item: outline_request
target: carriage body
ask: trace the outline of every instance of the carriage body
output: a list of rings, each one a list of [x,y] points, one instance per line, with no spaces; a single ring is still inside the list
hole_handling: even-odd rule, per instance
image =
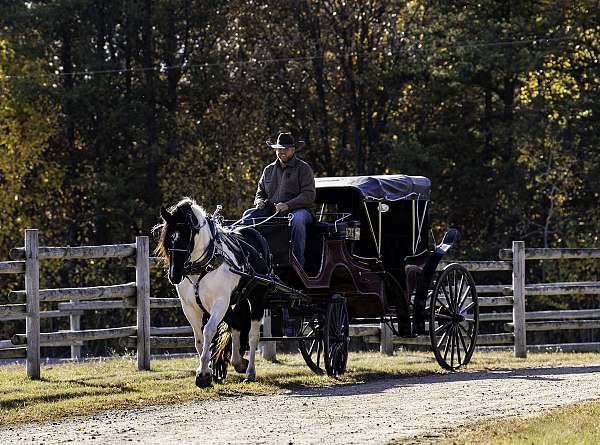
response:
[[[314,300],[327,299],[333,293],[343,294],[346,299],[350,318],[358,320],[381,317],[394,310],[398,300],[404,297],[404,270],[406,258],[427,250],[429,227],[429,198],[430,180],[424,177],[413,177],[401,175],[322,178],[316,178],[316,195],[315,222],[308,225],[304,268],[297,262],[291,250],[289,229],[286,218],[279,218],[256,228],[267,238],[273,255],[276,274],[293,287],[301,289]],[[390,285],[385,275],[391,276],[397,286]]]
[[[275,274],[288,286],[304,297],[301,302],[280,289],[272,293],[267,305],[271,308],[274,339],[292,338],[299,341],[300,350],[311,369],[322,372],[318,357],[311,357],[321,350],[331,349],[324,359],[326,371],[334,375],[344,372],[350,325],[371,322],[387,323],[396,335],[411,336],[425,333],[425,318],[429,318],[430,337],[438,363],[448,369],[456,369],[469,361],[475,345],[478,311],[476,292],[472,278],[467,271],[456,265],[443,272],[441,282],[434,272],[441,258],[457,239],[457,231],[450,231],[439,246],[429,246],[430,222],[429,218],[430,180],[422,176],[385,175],[371,176],[316,178],[315,222],[307,226],[305,265],[301,267],[291,249],[289,221],[285,218],[275,218],[256,227],[267,240],[272,254]],[[451,335],[439,333],[448,317],[458,324],[466,324],[458,302],[468,293],[469,313],[475,323],[461,339],[460,328],[453,325]],[[461,347],[460,342],[466,344],[461,359],[454,363],[454,349]],[[319,345],[314,352],[316,342],[329,342]]]

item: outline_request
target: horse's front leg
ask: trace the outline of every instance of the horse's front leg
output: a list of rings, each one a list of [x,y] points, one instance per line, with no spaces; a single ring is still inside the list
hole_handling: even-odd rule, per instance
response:
[[[193,330],[195,342],[195,346],[197,351],[199,360],[199,364],[198,369],[200,368],[200,361],[203,345],[203,334],[202,330],[203,320],[203,312],[198,305],[189,303],[184,299],[180,299],[182,306],[183,311]]]
[[[203,330],[203,339],[202,352],[200,356],[200,365],[196,373],[196,385],[200,387],[210,386],[212,382],[212,373],[210,368],[211,352],[211,343],[217,331],[219,323],[223,320],[228,307],[227,304],[214,304],[210,312],[210,317]]]
[[[245,382],[252,382],[256,380],[255,361],[256,351],[258,346],[260,334],[260,330],[261,320],[260,319],[256,320],[251,320],[251,325],[249,335],[249,348],[248,363],[246,373]]]

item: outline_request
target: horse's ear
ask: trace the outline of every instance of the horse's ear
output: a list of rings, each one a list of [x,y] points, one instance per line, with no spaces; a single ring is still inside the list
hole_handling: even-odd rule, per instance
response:
[[[162,219],[166,222],[168,223],[173,219],[173,215],[167,211],[165,207],[163,206],[161,206],[161,211],[160,211]]]

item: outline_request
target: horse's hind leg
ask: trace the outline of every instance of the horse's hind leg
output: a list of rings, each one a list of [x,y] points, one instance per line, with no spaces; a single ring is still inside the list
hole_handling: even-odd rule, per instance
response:
[[[256,380],[255,361],[255,356],[259,341],[261,320],[252,320],[249,335],[249,347],[248,366],[247,366],[245,382],[252,382]]]
[[[248,361],[243,358],[240,353],[240,349],[241,345],[240,336],[241,334],[239,330],[232,328],[232,364],[237,373],[246,373],[248,365]]]

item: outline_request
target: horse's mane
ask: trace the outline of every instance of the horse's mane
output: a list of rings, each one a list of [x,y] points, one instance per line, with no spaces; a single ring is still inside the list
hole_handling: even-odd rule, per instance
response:
[[[169,257],[166,244],[166,236],[170,227],[167,221],[163,221],[162,223],[155,225],[152,229],[153,234],[160,229],[159,241],[154,251],[155,255],[162,259],[161,260],[167,269],[169,265]],[[207,217],[207,212],[192,199],[193,198],[185,197],[177,203],[167,209],[170,213],[174,215],[184,207],[188,207],[193,210],[198,210],[202,216]]]

